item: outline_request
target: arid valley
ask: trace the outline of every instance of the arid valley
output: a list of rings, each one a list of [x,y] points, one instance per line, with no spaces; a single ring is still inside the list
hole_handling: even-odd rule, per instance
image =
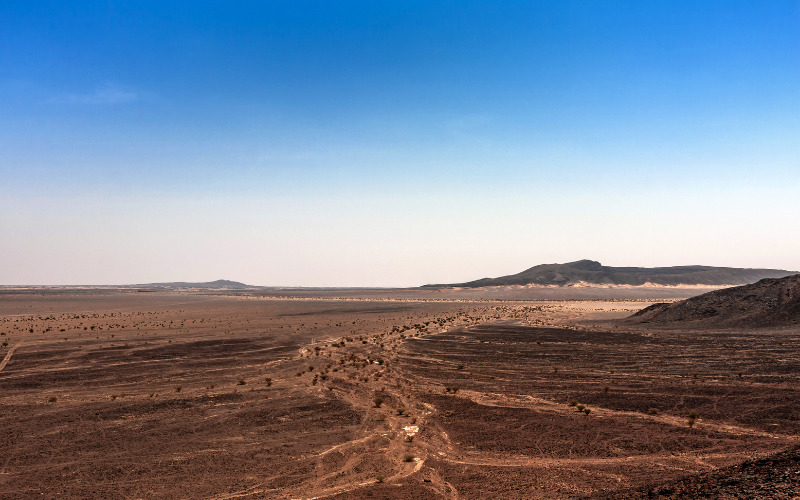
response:
[[[135,290],[28,288],[3,290],[0,301],[0,498],[640,498],[645,497],[796,498],[800,491],[798,448],[800,441],[800,338],[796,327],[719,329],[629,322],[625,318],[658,300],[659,288],[637,293],[648,297],[603,299],[604,288],[593,298],[549,300],[461,297],[458,291],[388,291],[283,295],[235,290],[139,291]],[[697,290],[671,291],[670,303]]]
[[[0,1],[0,500],[362,500],[637,500],[641,499],[800,500],[800,29],[800,0],[746,1],[324,1],[78,1]]]

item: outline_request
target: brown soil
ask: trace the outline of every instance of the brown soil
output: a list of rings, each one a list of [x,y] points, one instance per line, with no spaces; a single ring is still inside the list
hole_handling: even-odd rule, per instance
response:
[[[800,325],[800,274],[778,279],[765,279],[753,284],[725,289],[707,293],[672,304],[660,303],[654,304],[632,315],[628,321],[632,323],[674,324],[689,323],[695,326],[736,327],[767,327]]]
[[[618,491],[603,497],[619,499],[664,498],[737,498],[760,499],[797,499],[800,492],[800,448],[794,448],[762,459],[746,460],[740,464],[662,484],[625,491]]]
[[[631,498],[648,493],[694,491],[725,478],[766,470],[765,462],[785,464],[787,472],[773,479],[774,492],[791,483],[791,459],[777,454],[800,443],[798,331],[792,329],[747,331],[624,330],[602,320],[625,317],[648,302],[501,302],[437,301],[402,298],[357,300],[285,299],[167,293],[47,292],[3,294],[0,303],[0,361],[0,498],[574,498],[594,495]],[[699,416],[690,428],[686,415],[694,409]],[[569,401],[588,407],[590,414],[581,413]]]

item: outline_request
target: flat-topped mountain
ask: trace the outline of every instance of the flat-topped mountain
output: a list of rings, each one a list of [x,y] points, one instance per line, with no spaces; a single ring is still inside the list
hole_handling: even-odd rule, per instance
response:
[[[238,282],[229,280],[220,279],[212,282],[174,282],[156,283],[132,285],[136,287],[151,288],[183,288],[212,289],[245,289],[256,288],[256,287]]]
[[[698,265],[650,268],[634,267],[620,267],[604,266],[600,262],[589,260],[581,260],[575,262],[560,264],[546,264],[538,265],[516,274],[494,278],[485,278],[464,283],[450,284],[424,285],[427,287],[474,287],[520,285],[549,285],[568,286],[578,284],[611,285],[626,285],[639,286],[647,284],[664,285],[703,285],[710,286],[735,285],[752,283],[764,278],[781,278],[795,273],[791,271],[772,269],[757,269],[702,266]]]
[[[757,327],[798,325],[800,321],[800,274],[777,279],[764,279],[752,284],[714,291],[671,304],[661,303],[652,305],[639,311],[626,320],[636,323],[682,324],[687,323],[705,326],[728,326]]]

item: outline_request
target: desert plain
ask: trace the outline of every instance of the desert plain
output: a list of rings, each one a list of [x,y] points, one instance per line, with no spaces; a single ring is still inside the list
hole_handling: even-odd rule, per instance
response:
[[[655,302],[697,294],[695,290],[597,291],[571,297],[524,299],[524,290],[480,296],[474,292],[409,291],[273,293],[222,291],[151,291],[92,289],[4,289],[0,299],[0,498],[338,498],[737,498],[797,498],[800,493],[797,447],[800,443],[800,337],[796,328],[702,329],[629,324],[619,320]]]

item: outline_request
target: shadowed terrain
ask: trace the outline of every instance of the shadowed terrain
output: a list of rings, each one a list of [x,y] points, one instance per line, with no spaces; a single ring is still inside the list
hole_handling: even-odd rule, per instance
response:
[[[800,325],[800,275],[793,275],[784,278],[776,279],[765,279],[753,284],[711,292],[675,303],[658,303],[637,312],[628,319],[633,323],[649,323],[669,325],[691,324],[699,326],[734,327],[759,327]]]

